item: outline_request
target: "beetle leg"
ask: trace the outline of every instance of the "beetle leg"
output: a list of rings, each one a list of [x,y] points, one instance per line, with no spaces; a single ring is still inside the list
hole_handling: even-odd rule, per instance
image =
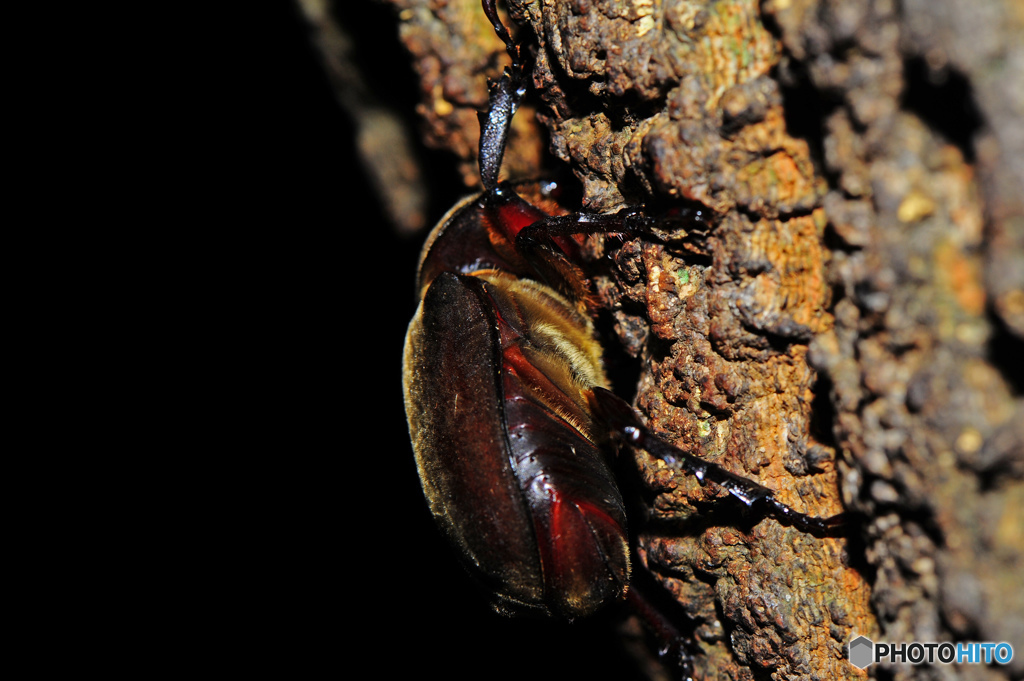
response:
[[[709,481],[720,486],[749,507],[758,507],[784,524],[791,525],[805,532],[820,536],[832,535],[848,526],[849,517],[845,512],[826,518],[813,517],[797,511],[778,500],[771,489],[728,471],[716,464],[702,460],[664,441],[643,425],[631,406],[608,390],[598,387],[592,390],[592,408],[605,419],[614,435],[634,447],[642,449],[670,465],[693,475],[702,483]]]
[[[692,681],[694,674],[694,656],[700,652],[691,635],[684,635],[649,597],[643,585],[635,582],[627,594],[627,601],[631,610],[639,619],[642,624],[657,641],[659,646],[658,654],[661,659],[674,666],[679,671],[679,677],[685,681]]]
[[[487,112],[478,113],[481,126],[479,157],[481,180],[486,191],[496,191],[498,186],[498,177],[512,119],[526,90],[521,78],[514,78],[507,68],[499,81],[489,81],[489,104]]]
[[[604,233],[628,236],[645,236],[656,241],[664,241],[658,232],[667,233],[680,229],[699,234],[705,233],[709,226],[706,209],[697,209],[690,207],[676,207],[666,212],[660,212],[655,216],[649,215],[644,205],[634,205],[622,209],[615,213],[602,214],[590,213],[578,213],[547,217],[521,230],[516,239],[516,247],[522,253],[546,237],[563,237]]]
[[[503,75],[496,81],[489,81],[489,102],[487,111],[478,114],[481,126],[479,157],[481,180],[485,190],[492,192],[497,190],[499,173],[512,119],[526,90],[525,66],[521,57],[521,46],[513,40],[497,15],[494,0],[483,0],[482,5],[497,34],[504,42],[508,53],[512,59],[512,64],[504,70]]]
[[[521,58],[521,50],[520,45],[513,40],[497,14],[496,5],[496,0],[482,0],[482,7],[488,19],[491,23],[498,37],[504,42],[506,49],[512,60],[514,68],[523,69],[523,64]]]
[[[582,235],[602,233],[617,233],[631,235],[646,233],[657,221],[645,213],[643,206],[633,206],[622,209],[616,213],[604,214],[578,213],[547,217],[522,229],[516,237],[516,248],[522,253],[527,253],[547,237]]]
[[[595,214],[581,213],[558,216],[547,216],[521,228],[515,236],[515,251],[532,267],[537,278],[571,298],[579,300],[586,299],[588,288],[583,274],[574,263],[579,246],[570,236],[603,233],[635,234],[642,231],[655,221],[645,215],[642,208],[630,207],[613,214]],[[494,200],[500,200],[503,196],[500,186],[494,196]]]

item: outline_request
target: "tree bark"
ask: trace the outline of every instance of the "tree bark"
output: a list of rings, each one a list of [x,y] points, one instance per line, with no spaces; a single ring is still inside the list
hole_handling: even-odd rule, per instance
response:
[[[684,449],[778,490],[781,501],[817,517],[850,509],[865,518],[850,540],[816,538],[768,519],[744,518],[730,502],[713,503],[714,491],[639,452],[635,461],[647,491],[649,519],[637,526],[639,560],[695,622],[698,678],[848,678],[866,675],[847,662],[845,645],[859,633],[877,641],[1006,641],[1024,653],[1024,483],[1024,384],[1017,359],[1024,344],[1024,14],[1011,0],[988,0],[962,7],[953,0],[790,0],[694,2],[683,0],[508,0],[509,13],[532,52],[533,100],[516,118],[504,174],[518,179],[542,175],[545,142],[580,181],[584,210],[605,212],[635,203],[680,202],[705,208],[709,229],[669,234],[660,242],[593,243],[597,255],[610,254],[615,265],[595,281],[623,345],[643,359],[636,404],[657,431]],[[485,76],[499,74],[505,54],[475,0],[390,0],[421,81],[428,139],[463,158],[466,181],[475,179],[476,112],[486,107]],[[1007,666],[889,666],[892,678],[1022,678],[1024,654]]]

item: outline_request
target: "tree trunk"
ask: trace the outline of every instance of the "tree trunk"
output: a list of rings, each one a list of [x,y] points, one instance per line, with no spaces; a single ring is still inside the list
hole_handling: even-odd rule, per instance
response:
[[[657,431],[684,449],[777,490],[782,501],[813,516],[853,510],[863,518],[850,539],[820,539],[768,519],[743,517],[731,502],[712,503],[714,491],[640,453],[634,458],[647,490],[648,518],[636,526],[639,560],[695,622],[697,678],[845,678],[865,675],[846,660],[846,644],[859,633],[879,642],[1007,641],[1020,653],[1009,666],[953,665],[889,666],[892,678],[1021,678],[1024,673],[1024,411],[1019,357],[1024,339],[1024,12],[1011,0],[985,0],[962,6],[952,0],[724,0],[709,3],[680,0],[508,0],[509,11],[532,55],[534,93],[516,121],[504,175],[520,179],[542,175],[544,144],[579,178],[584,210],[606,212],[634,203],[679,202],[705,207],[710,226],[659,241],[593,244],[596,254],[611,254],[615,265],[595,282],[625,348],[643,358],[635,404]],[[506,57],[476,0],[387,0],[399,12],[401,33],[421,80],[429,141],[461,156],[466,179],[475,178],[476,111],[486,108],[485,75],[497,76]]]

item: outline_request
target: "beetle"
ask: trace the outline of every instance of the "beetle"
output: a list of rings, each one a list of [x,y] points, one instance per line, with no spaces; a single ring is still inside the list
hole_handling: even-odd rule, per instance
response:
[[[501,77],[489,83],[489,109],[481,115],[480,174],[483,191],[456,204],[430,233],[421,253],[417,278],[420,303],[407,331],[403,365],[405,407],[420,479],[431,513],[471,574],[490,592],[494,609],[507,615],[536,614],[570,619],[589,615],[607,603],[623,599],[629,588],[631,565],[625,505],[610,462],[617,442],[641,449],[705,483],[714,482],[747,506],[813,534],[830,534],[845,524],[844,514],[814,519],[779,502],[771,490],[670,445],[648,429],[630,405],[610,391],[593,319],[595,305],[578,262],[580,236],[595,233],[648,234],[658,221],[636,208],[605,215],[559,212],[523,198],[524,189],[497,181],[510,123],[525,92],[525,65],[521,48],[498,18],[493,0],[482,0],[483,9],[513,60]]]

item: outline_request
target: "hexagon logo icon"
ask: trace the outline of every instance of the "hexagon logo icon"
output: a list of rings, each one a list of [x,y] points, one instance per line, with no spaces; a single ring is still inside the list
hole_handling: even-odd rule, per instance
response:
[[[873,659],[873,651],[874,645],[871,640],[863,636],[859,636],[849,642],[849,660],[852,665],[860,669],[864,669],[872,663]]]

